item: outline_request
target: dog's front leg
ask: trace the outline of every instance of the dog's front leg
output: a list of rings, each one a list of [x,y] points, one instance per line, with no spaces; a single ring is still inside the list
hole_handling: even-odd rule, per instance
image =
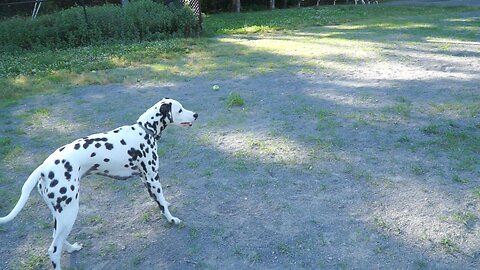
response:
[[[151,197],[156,201],[160,208],[163,214],[170,223],[177,224],[181,223],[180,219],[173,216],[172,215],[169,210],[168,207],[170,204],[165,200],[160,182],[158,173],[155,167],[151,167],[153,168],[147,169],[148,173],[142,173],[143,177],[143,181]]]

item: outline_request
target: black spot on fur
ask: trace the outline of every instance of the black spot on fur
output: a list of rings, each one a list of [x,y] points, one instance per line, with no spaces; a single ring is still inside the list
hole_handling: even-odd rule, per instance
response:
[[[120,142],[122,145],[126,145],[126,142],[122,139]]]
[[[100,143],[96,143],[95,146],[96,148],[100,148],[101,146],[101,144]]]
[[[92,152],[90,156],[91,157],[93,157],[97,154],[94,152]]]
[[[59,152],[63,151],[65,148],[66,147],[61,147],[59,150]]]
[[[41,173],[41,177],[44,178],[45,176],[45,174],[43,173]]]
[[[55,159],[55,163],[57,166],[60,162],[61,161],[57,159],[56,161]]]
[[[161,193],[161,192],[160,188],[157,188],[157,193]]]
[[[54,219],[54,228],[56,231],[57,227],[57,221],[58,220]]]
[[[80,148],[80,144],[78,142],[76,145],[75,143],[74,149],[77,150]]]
[[[54,246],[53,253],[56,253],[57,250],[57,246]]]
[[[119,130],[115,130],[112,132],[117,133],[119,132]]]
[[[136,129],[132,126],[131,129],[134,130]]]
[[[51,180],[52,179],[55,177],[55,174],[51,171],[50,171],[48,176]]]
[[[69,172],[65,172],[64,174],[67,180],[70,180],[71,178],[71,174]]]
[[[105,157],[104,162],[109,162],[111,160],[107,158],[106,159]]]
[[[66,201],[67,206],[72,200],[72,199],[70,196]]]
[[[78,191],[76,195],[75,194],[75,199],[78,199]]]
[[[124,166],[125,168],[129,168],[129,164],[125,164]]]
[[[105,146],[107,150],[112,150],[113,148],[113,144],[109,143],[105,143]]]
[[[132,147],[131,149],[127,151],[128,155],[130,155],[131,156],[133,161],[138,159],[136,158],[140,157],[141,159],[142,155],[141,151],[138,150]]]
[[[53,192],[48,194],[48,198],[53,199],[55,196]]]
[[[55,262],[52,261],[53,268],[56,269],[56,266]]]
[[[54,180],[50,182],[50,186],[51,188],[55,187],[58,183],[58,181],[59,180],[55,179]]]
[[[74,169],[73,168],[70,164],[69,162],[66,162],[64,166],[65,169],[69,172],[70,172]]]
[[[141,165],[141,166],[144,172],[147,172],[147,169],[145,164],[142,160]]]

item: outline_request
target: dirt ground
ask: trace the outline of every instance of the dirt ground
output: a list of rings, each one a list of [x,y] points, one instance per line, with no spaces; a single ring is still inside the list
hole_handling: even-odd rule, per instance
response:
[[[124,85],[120,84],[83,87],[63,93],[33,97],[2,110],[0,138],[12,138],[12,148],[0,164],[0,214],[5,215],[16,201],[23,183],[33,169],[56,148],[77,138],[134,122],[143,111],[165,96],[177,99],[187,108],[200,113],[198,123],[190,129],[168,127],[159,145],[161,180],[173,213],[185,222],[179,226],[169,225],[161,216],[155,203],[151,200],[139,179],[120,181],[93,176],[83,179],[80,213],[69,240],[85,245],[80,252],[62,255],[62,264],[69,269],[478,269],[480,256],[480,163],[480,120],[480,44],[476,42],[458,42],[450,40],[424,40],[412,43],[405,32],[392,33],[399,38],[363,42],[360,49],[344,43],[345,53],[316,59],[325,46],[322,38],[332,27],[318,27],[290,33],[226,37],[219,40],[245,46],[259,47],[268,39],[281,43],[289,39],[312,37],[310,61],[318,61],[317,66],[289,66],[257,76],[224,78],[198,77],[166,83]],[[51,240],[51,216],[37,192],[33,191],[27,206],[13,222],[0,226],[0,269],[42,269],[50,266],[46,253]],[[240,107],[226,106],[229,92],[238,92],[246,104]],[[368,36],[368,31],[359,29],[350,33],[358,39]],[[459,17],[479,21],[479,13]],[[214,83],[221,87],[218,91],[211,90]]]

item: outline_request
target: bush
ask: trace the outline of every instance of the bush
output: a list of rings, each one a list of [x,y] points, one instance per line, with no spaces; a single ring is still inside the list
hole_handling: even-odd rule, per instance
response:
[[[7,50],[41,48],[68,48],[106,43],[117,41],[128,42],[145,40],[149,41],[174,37],[182,37],[196,35],[198,30],[197,19],[191,10],[186,7],[168,7],[160,3],[156,3],[150,0],[141,0],[132,2],[124,8],[113,5],[100,6],[87,8],[88,25],[85,19],[82,7],[74,7],[57,13],[41,16],[34,20],[27,18],[13,18],[0,23],[0,46],[3,51]]]

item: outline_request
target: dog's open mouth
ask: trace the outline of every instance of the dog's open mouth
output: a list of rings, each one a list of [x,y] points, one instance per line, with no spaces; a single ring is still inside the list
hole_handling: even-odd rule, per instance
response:
[[[192,126],[192,122],[182,122],[179,124],[183,127],[191,127]]]

